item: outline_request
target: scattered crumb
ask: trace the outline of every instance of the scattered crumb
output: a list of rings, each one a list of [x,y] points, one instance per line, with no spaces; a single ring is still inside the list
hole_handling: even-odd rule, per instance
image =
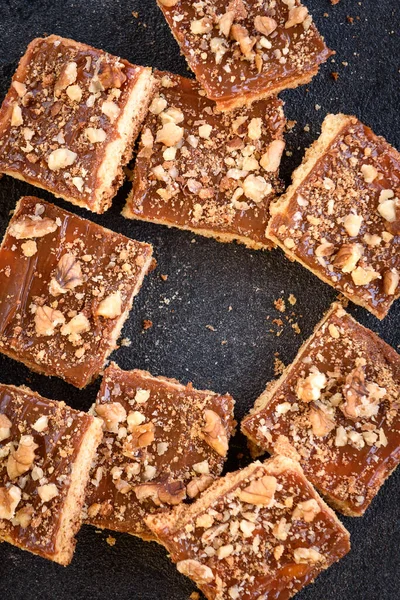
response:
[[[157,262],[155,258],[152,258],[152,259],[148,272],[149,273],[155,270],[157,266]]]
[[[304,131],[306,132],[310,132],[310,125],[306,124],[304,127]]]
[[[346,16],[346,21],[347,19],[348,23],[353,24],[354,20],[354,17],[348,16]]]
[[[106,539],[107,544],[112,547],[115,546],[116,542],[116,539],[114,537],[110,536],[109,535]]]
[[[296,334],[300,334],[301,332],[301,330],[297,322],[296,322],[291,325]]]
[[[291,130],[296,126],[297,122],[296,120],[289,120],[286,125],[286,129],[289,131]]]
[[[160,278],[164,281],[167,281],[168,277],[168,275],[166,274],[160,274]]]
[[[339,0],[330,0],[330,1],[332,5],[336,5],[341,1]]]
[[[134,18],[138,18],[139,17],[139,13],[136,11],[132,11],[132,15]]]
[[[321,109],[321,105],[317,104],[315,106],[315,110],[318,111]]]
[[[208,324],[209,325],[204,326],[211,331],[216,331],[216,330],[213,326]]]
[[[120,346],[123,347],[127,347],[131,346],[131,340],[128,338],[122,338],[120,342]]]
[[[337,301],[345,308],[347,307],[349,303],[349,299],[344,296],[341,294],[340,293],[337,297]]]
[[[297,300],[297,298],[292,294],[290,294],[288,298],[289,303],[293,306],[296,304]]]
[[[279,358],[275,358],[274,361],[274,372],[275,376],[281,375],[284,371],[285,369],[285,365]]]
[[[190,595],[189,600],[199,600],[200,598],[200,594],[198,592],[194,592]]]
[[[143,330],[145,330],[149,329],[153,326],[153,322],[152,321],[148,319],[144,319],[142,323]]]
[[[286,305],[284,299],[282,298],[278,298],[280,299],[274,300],[274,305],[277,310],[283,313],[286,309]]]
[[[226,345],[227,344],[227,340],[222,340],[221,343],[221,345]]]
[[[335,80],[333,81],[337,81],[339,78],[339,73],[337,72],[331,72],[331,77]]]

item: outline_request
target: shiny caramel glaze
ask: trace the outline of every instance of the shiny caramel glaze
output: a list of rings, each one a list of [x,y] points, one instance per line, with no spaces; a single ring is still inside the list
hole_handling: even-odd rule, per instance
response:
[[[265,236],[265,229],[269,216],[268,208],[271,201],[282,188],[278,175],[279,162],[272,172],[264,170],[258,163],[273,140],[281,140],[285,121],[282,109],[282,102],[275,97],[226,115],[216,112],[214,103],[206,98],[195,81],[175,75],[159,72],[158,77],[161,83],[159,94],[151,106],[142,135],[140,150],[135,167],[133,189],[124,211],[125,216],[156,222],[188,229],[216,237],[223,241],[236,239],[252,247],[270,248],[272,244]],[[183,141],[177,144],[176,157],[172,160],[165,160],[166,145],[157,141],[157,133],[162,127],[166,115],[173,107],[182,113],[176,125],[183,129]],[[267,190],[255,201],[237,190],[242,189],[244,180],[250,175],[262,177]],[[253,119],[263,119],[259,139],[250,139],[248,128]],[[203,125],[210,125],[212,129],[208,139],[200,137],[199,130]],[[243,163],[245,157],[255,160],[253,170],[244,170]],[[165,109],[159,114],[154,114],[160,101]],[[154,140],[148,147],[149,132]]]
[[[0,172],[5,172],[51,191],[57,196],[64,197],[90,209],[99,211],[95,195],[100,183],[99,168],[105,157],[106,146],[120,136],[116,127],[118,118],[122,115],[130,94],[144,68],[132,65],[128,62],[86,45],[56,36],[50,36],[44,39],[38,38],[31,43],[21,61],[0,112]],[[50,170],[48,161],[50,153],[63,147],[77,155],[72,165],[57,170]],[[58,87],[66,66],[75,62],[77,71],[72,86]],[[103,131],[104,141],[90,142],[85,132],[88,127]],[[111,117],[102,112],[105,100],[113,104],[116,115]],[[12,126],[12,116],[15,105],[21,112],[21,124]],[[110,199],[106,197],[100,211],[108,208]],[[17,84],[24,86],[20,91]],[[99,75],[103,82],[98,83]],[[115,181],[117,187],[121,184]]]
[[[0,537],[24,549],[52,560],[60,550],[60,525],[70,488],[70,478],[73,466],[79,457],[86,434],[93,420],[90,415],[71,409],[62,402],[55,402],[42,397],[25,387],[21,388],[0,384],[0,417],[5,415],[11,423],[10,434],[0,442],[0,488],[15,486],[21,490],[22,495],[12,519],[0,519]],[[22,436],[32,436],[36,445],[34,461],[26,472],[16,478],[11,479],[7,473],[7,462],[12,451],[17,449]],[[43,502],[38,493],[38,487],[49,484],[56,484],[57,494],[51,501]],[[30,522],[22,526],[19,522],[21,511],[30,511]],[[71,522],[69,535],[71,546],[71,555],[74,545],[73,536],[76,532],[76,524]],[[37,419],[47,417],[47,427],[42,431],[38,431],[34,426],[40,429]]]
[[[189,384],[185,386],[174,380],[161,377],[154,377],[143,370],[124,371],[113,363],[106,369],[94,410],[95,414],[105,417],[97,407],[119,402],[125,410],[125,416],[117,423],[114,433],[106,421],[104,438],[98,450],[98,458],[92,469],[86,500],[88,522],[96,526],[130,533],[146,539],[153,539],[153,535],[142,520],[148,515],[178,503],[187,496],[191,496],[189,484],[195,481],[204,481],[204,489],[220,474],[226,457],[227,445],[236,425],[233,416],[234,402],[230,395],[218,395],[209,391],[198,391]],[[207,409],[219,416],[221,423],[221,434],[226,437],[222,454],[209,445],[202,435]],[[153,434],[147,441],[142,439],[142,446],[125,455],[135,431],[130,421],[132,414],[137,412],[141,415],[137,421],[140,427],[152,425]],[[155,490],[155,500],[150,496],[139,500],[135,492],[140,487]],[[157,495],[157,489],[161,489],[161,500]],[[163,492],[171,494],[170,498],[162,496]]]
[[[308,14],[302,23],[286,28],[285,24],[289,22],[289,5],[281,0],[235,0],[226,2],[222,0],[202,0],[195,2],[188,0],[179,0],[173,8],[167,8],[160,0],[159,5],[191,68],[210,99],[215,100],[223,110],[228,109],[235,105],[251,101],[253,97],[270,95],[288,87],[294,87],[310,79],[318,70],[318,66],[327,60],[331,54]],[[221,19],[229,10],[236,14],[232,25],[244,28],[244,33],[250,40],[250,48],[249,52],[234,38],[232,27],[228,35],[221,32],[219,25]],[[255,28],[255,19],[260,16],[272,18],[276,23],[276,28],[271,34],[265,35]],[[193,33],[193,23],[205,18],[210,30],[204,33]],[[293,5],[299,6],[299,2],[293,0]]]
[[[85,387],[101,370],[108,354],[114,349],[119,332],[130,308],[133,297],[137,292],[150,265],[152,252],[151,246],[131,240],[34,197],[24,197],[19,201],[0,249],[0,351],[44,374],[58,376],[78,387]],[[52,281],[58,277],[67,281],[70,274],[60,272],[60,260],[68,254],[81,271],[81,276],[74,287],[56,295],[51,290]],[[48,227],[55,230],[40,237],[34,237],[39,232],[27,232],[28,239],[17,239],[14,227],[24,222]],[[120,308],[114,319],[97,314],[101,302],[116,293],[120,300]],[[47,317],[52,319],[58,316],[63,323],[55,321],[50,334],[38,333],[38,309],[45,307]],[[86,331],[63,330],[63,325],[68,325],[77,314],[87,320]]]
[[[295,361],[276,383],[259,398],[252,412],[242,423],[242,431],[260,448],[271,451],[282,446],[288,441],[297,452],[306,476],[332,505],[343,513],[358,516],[363,514],[385,480],[398,465],[400,458],[400,428],[399,407],[400,357],[395,351],[372,332],[361,326],[340,307],[335,307],[317,328],[314,334],[300,351]],[[327,377],[318,400],[306,402],[299,397],[299,384],[316,369]],[[373,414],[351,419],[346,412],[345,394],[349,392],[349,376],[356,396]],[[380,401],[368,401],[369,394],[365,386],[378,386],[382,391]],[[357,365],[366,378],[361,386],[355,377]],[[316,415],[328,421],[326,431],[319,431],[320,420],[315,421]]]
[[[346,117],[342,128],[312,169],[293,192],[290,201],[271,207],[272,217],[268,227],[268,235],[281,244],[291,257],[296,259],[338,290],[382,319],[387,313],[393,301],[400,293],[398,278],[400,271],[400,255],[398,249],[400,237],[400,154],[381,137],[376,136],[370,129],[353,117]],[[363,255],[351,272],[344,272],[336,260],[339,252],[346,244],[359,244]],[[384,192],[391,194],[396,206],[396,216],[392,222],[387,221],[378,211]],[[357,266],[367,270],[367,274],[372,269],[377,277],[365,285],[353,280],[353,272]],[[352,213],[362,217],[359,233],[351,236],[345,226],[345,221]],[[362,169],[372,166],[378,173],[373,182],[366,182]],[[332,245],[329,255],[318,256],[319,251],[326,242]],[[388,294],[387,280],[394,272],[397,282]]]
[[[344,556],[350,549],[348,533],[305,478],[297,463],[283,457],[277,457],[263,464],[256,462],[242,471],[230,474],[214,485],[186,512],[180,507],[170,514],[148,519],[150,525],[171,556],[180,571],[192,577],[209,600],[287,600],[306,585],[312,582],[319,573]],[[250,496],[242,496],[242,492],[250,489],[262,480],[276,488],[270,503],[264,498],[264,505]],[[301,509],[302,503],[311,501],[312,511],[306,519]],[[185,563],[188,559],[193,559],[189,573]],[[297,553],[301,547],[303,556],[300,560]],[[208,581],[201,581],[201,575],[208,576]]]

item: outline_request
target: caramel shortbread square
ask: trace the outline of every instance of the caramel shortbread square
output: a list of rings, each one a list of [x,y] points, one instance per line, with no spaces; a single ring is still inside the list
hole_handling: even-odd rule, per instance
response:
[[[374,333],[360,325],[339,305],[334,305],[299,352],[293,363],[286,369],[279,380],[272,382],[256,402],[253,411],[242,421],[242,431],[256,447],[269,451],[293,452],[301,462],[306,476],[333,507],[347,515],[361,517],[386,479],[400,462],[400,417],[399,413],[400,369],[400,356]]]
[[[376,136],[373,132],[354,117],[339,114],[327,116],[323,124],[321,137],[309,148],[302,164],[293,174],[293,182],[284,195],[271,205],[271,217],[266,234],[283,249],[289,258],[297,260],[321,279],[341,292],[352,301],[364,307],[380,319],[384,318],[394,300],[400,296],[399,278],[400,268],[400,255],[398,249],[400,238],[400,154],[381,137]]]
[[[87,45],[53,35],[33,40],[21,60],[0,112],[0,172],[31,183],[77,205],[99,213],[108,209],[123,179],[122,166],[128,163],[132,155],[133,144],[150,101],[154,85],[151,69],[138,66]]]
[[[49,376],[56,375],[78,387],[83,387],[99,374],[108,356],[115,348],[120,332],[152,260],[152,246],[127,238],[34,197],[23,197],[18,203],[0,248],[0,352],[22,362],[32,369]]]
[[[255,100],[274,95],[286,88],[293,88],[309,82],[318,71],[320,64],[326,61],[331,54],[317,30],[306,7],[297,0],[201,0],[194,2],[190,0],[158,0],[159,5],[180,47],[196,77],[210,99],[216,102],[219,110],[226,111],[249,104]]]
[[[31,552],[64,565],[70,564],[76,543],[74,537],[80,528],[85,489],[96,448],[102,437],[102,422],[85,413],[71,409],[63,403],[46,399],[27,388],[0,384],[0,539]]]
[[[92,468],[86,499],[87,513],[87,522],[99,527],[130,533],[147,540],[155,538],[143,521],[146,516],[180,503],[186,499],[193,499],[206,489],[221,472],[228,450],[229,439],[235,428],[233,414],[234,402],[230,394],[219,395],[209,391],[200,391],[193,388],[191,384],[184,386],[175,380],[153,376],[148,372],[137,370],[126,372],[113,363],[105,371],[102,385],[93,412],[104,420],[104,439],[98,450],[97,459]]]
[[[215,483],[190,507],[179,507],[170,513],[147,517],[146,522],[169,553],[179,571],[192,579],[209,600],[258,600],[266,598],[289,598],[314,579],[319,573],[344,556],[350,550],[349,535],[332,510],[325,504],[305,477],[298,463],[286,457],[277,456],[264,463],[256,462],[244,469],[227,475]]]
[[[207,99],[196,82],[176,75],[159,72],[160,92],[153,100],[143,130],[135,168],[133,188],[123,213],[126,217],[144,220],[181,228],[225,242],[236,240],[252,248],[269,248],[273,245],[265,236],[265,229],[269,219],[269,203],[282,188],[278,175],[280,160],[285,145],[282,138],[285,121],[281,101],[275,97],[254,103],[251,107],[224,114],[216,112],[215,104]]]

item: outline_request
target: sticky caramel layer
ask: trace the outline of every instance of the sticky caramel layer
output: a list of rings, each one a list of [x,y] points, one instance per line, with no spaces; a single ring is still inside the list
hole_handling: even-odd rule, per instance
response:
[[[243,158],[243,152],[259,161],[273,140],[281,140],[285,122],[280,99],[274,98],[253,104],[251,108],[242,109],[226,115],[216,112],[214,103],[206,98],[197,83],[192,80],[165,73],[160,73],[161,86],[158,98],[167,103],[163,112],[159,115],[149,113],[144,125],[144,134],[150,131],[155,141],[150,149],[143,146],[143,138],[135,167],[133,189],[124,211],[125,216],[161,223],[215,236],[223,241],[238,240],[252,247],[271,248],[271,243],[265,236],[265,230],[269,217],[269,203],[282,188],[277,169],[270,173],[259,167],[256,171],[240,172],[236,178],[228,177],[229,171],[238,170],[237,166]],[[163,116],[171,107],[182,111],[183,119],[177,125],[184,129],[183,145],[179,144],[174,160],[166,160],[164,156],[166,146],[157,140],[157,132],[161,129]],[[249,174],[263,177],[272,189],[259,201],[255,202],[243,194],[233,201],[235,193]],[[262,130],[259,139],[253,140],[249,138],[248,127],[252,120],[262,118]],[[202,138],[199,134],[199,129],[204,123],[212,127],[209,139]],[[153,170],[162,167],[165,171],[165,181],[160,180]]]
[[[210,0],[194,3],[189,0],[181,0],[176,6],[169,8],[158,3],[191,68],[210,99],[216,101],[224,110],[246,101],[247,96],[251,102],[252,96],[273,94],[287,87],[295,87],[316,73],[320,64],[326,61],[332,53],[326,46],[314,24],[299,24],[289,28],[284,27],[289,18],[289,7],[281,0],[267,3],[244,1],[239,3],[244,6],[246,16],[235,19],[234,24],[246,29],[248,37],[256,42],[248,56],[244,56],[239,44],[232,37],[221,34],[218,24],[221,17],[238,3]],[[267,37],[255,29],[255,18],[258,16],[273,18],[277,24],[276,29]],[[194,34],[192,30],[192,22],[205,18],[210,20],[212,27],[208,33]],[[211,49],[211,40],[221,40],[223,54],[219,60],[217,53]],[[266,42],[263,47],[259,44],[262,37]]]
[[[400,207],[396,208],[396,219],[392,222],[385,220],[378,211],[381,192],[391,189],[394,198],[400,196],[400,154],[381,137],[376,136],[369,128],[354,118],[349,117],[344,120],[345,125],[337,133],[308,175],[293,190],[288,201],[281,200],[272,210],[272,217],[268,227],[268,234],[280,244],[287,253],[355,302],[364,306],[381,319],[386,315],[393,301],[400,293],[399,285],[390,296],[385,290],[385,279],[390,271],[400,272],[400,256],[398,250],[400,239]],[[336,255],[345,244],[359,244],[363,254],[356,266],[376,271],[377,278],[363,285],[356,285],[352,277],[352,272],[344,272],[340,266],[335,264]],[[350,235],[344,226],[345,218],[353,213],[363,218],[357,235]],[[366,182],[362,170],[365,165],[377,169],[377,177],[371,182]],[[332,248],[329,255],[317,256],[323,244],[331,244]],[[309,151],[309,158],[314,152],[312,147]]]
[[[0,286],[2,293],[0,300],[0,351],[47,375],[56,375],[79,387],[83,387],[99,373],[108,354],[114,349],[119,332],[150,263],[152,251],[151,246],[131,240],[34,197],[24,197],[20,201],[12,218],[0,251]],[[56,325],[50,335],[39,335],[37,328],[37,314],[40,306],[59,311],[67,324],[77,315],[82,315],[90,322],[88,330],[70,338],[71,333],[61,334],[62,324]],[[55,278],[60,260],[66,254],[71,255],[80,266],[82,277],[79,285],[56,296],[50,292],[51,281]],[[41,237],[18,239],[12,235],[13,227],[24,219],[31,221],[32,216],[38,220],[39,225],[47,220],[54,226],[56,230]],[[121,300],[120,314],[111,319],[97,314],[101,301],[115,293],[119,293]],[[26,241],[36,244],[36,252],[31,256],[26,256]],[[69,273],[61,273],[66,281]]]
[[[306,476],[334,507],[346,514],[357,516],[363,514],[385,480],[397,466],[400,460],[399,434],[400,430],[399,406],[400,358],[396,352],[374,334],[354,321],[342,308],[331,311],[280,379],[257,400],[254,410],[242,423],[242,430],[257,446],[269,451],[281,445],[283,435],[297,451]],[[386,391],[375,416],[368,418],[350,419],[342,410],[344,399],[343,392],[347,377],[354,369],[360,359],[365,361],[365,380],[378,385]],[[297,390],[298,382],[308,376],[313,366],[326,375],[327,383],[318,401],[307,403],[299,398]],[[315,434],[310,417],[311,412],[319,408],[333,421],[333,430],[321,436]],[[347,431],[342,445],[339,428]]]
[[[150,496],[139,501],[135,492],[136,485],[162,486],[166,489],[177,484],[184,490],[188,484],[205,474],[216,478],[221,472],[226,457],[217,453],[202,437],[201,430],[204,425],[204,410],[211,410],[220,416],[228,441],[234,429],[233,409],[234,401],[228,394],[221,396],[212,392],[195,390],[191,385],[184,386],[174,380],[151,376],[148,372],[137,370],[126,372],[113,363],[106,370],[94,410],[99,406],[112,403],[121,403],[129,420],[133,412],[141,413],[140,425],[154,424],[154,438],[150,444],[134,450],[132,455],[126,457],[125,448],[129,445],[130,427],[125,418],[118,425],[118,433],[113,433],[106,429],[103,440],[98,449],[98,458],[92,470],[86,501],[88,516],[86,521],[96,526],[130,533],[146,539],[153,539],[153,535],[143,521],[146,516],[171,507],[173,503],[159,501],[158,506]],[[140,401],[140,390],[146,391],[147,400]],[[205,471],[195,466],[200,463],[206,463]]]

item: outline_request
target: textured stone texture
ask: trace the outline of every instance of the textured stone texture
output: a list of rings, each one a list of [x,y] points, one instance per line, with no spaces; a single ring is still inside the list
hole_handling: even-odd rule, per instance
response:
[[[5,230],[9,214],[21,194],[36,194],[128,236],[153,243],[159,267],[147,278],[122,335],[132,339],[132,346],[122,348],[112,356],[123,369],[140,368],[193,383],[201,389],[207,387],[220,392],[228,391],[237,399],[237,418],[242,418],[274,373],[274,352],[287,364],[293,359],[298,348],[335,297],[335,292],[296,264],[289,263],[278,250],[268,253],[254,252],[235,245],[227,245],[155,225],[125,220],[120,214],[128,188],[126,184],[119,193],[111,210],[101,217],[81,211],[26,184],[4,177],[0,182],[0,236]],[[294,154],[283,159],[283,172],[286,182],[301,159],[305,148],[318,136],[320,124],[327,111],[354,113],[395,146],[400,147],[400,92],[398,67],[400,18],[398,0],[364,0],[361,4],[344,0],[334,7],[329,0],[306,0],[329,46],[338,51],[309,86],[283,93],[288,119],[297,120],[297,126],[287,136],[287,149]],[[0,544],[0,595],[11,600],[54,600],[104,600],[187,600],[195,587],[170,564],[162,548],[125,535],[111,534],[118,541],[113,548],[106,543],[107,534],[85,526],[79,535],[76,554],[71,566],[64,569],[4,544]],[[0,99],[4,97],[17,63],[30,39],[49,32],[71,37],[123,56],[130,61],[187,74],[186,64],[153,0],[0,0]],[[297,596],[304,600],[394,600],[400,597],[400,515],[398,507],[400,472],[393,475],[363,519],[342,519],[352,534],[352,553]],[[88,409],[96,397],[98,382],[82,392],[56,379],[47,379],[6,358],[0,356],[1,382],[28,385],[47,397],[64,400],[76,408]],[[399,301],[382,324],[362,309],[351,306],[349,311],[399,351]],[[233,441],[228,468],[232,470],[249,462],[244,440],[238,435]],[[297,304],[283,315],[274,308],[273,300],[292,293],[297,297]],[[286,322],[279,338],[269,332],[276,317]],[[296,334],[285,318],[293,311],[302,333]],[[142,334],[142,319],[153,320],[153,327]],[[339,72],[337,83],[329,74]],[[165,283],[159,274],[169,274]],[[346,19],[347,15],[354,18],[353,25]]]

